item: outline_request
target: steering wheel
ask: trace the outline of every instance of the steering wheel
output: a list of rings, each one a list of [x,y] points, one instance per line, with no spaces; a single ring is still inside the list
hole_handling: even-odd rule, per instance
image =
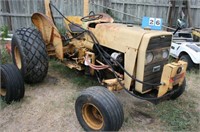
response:
[[[93,15],[90,15],[91,13],[89,15],[81,18],[81,21],[84,22],[92,21],[100,19],[104,16],[100,14],[94,14],[93,12]]]

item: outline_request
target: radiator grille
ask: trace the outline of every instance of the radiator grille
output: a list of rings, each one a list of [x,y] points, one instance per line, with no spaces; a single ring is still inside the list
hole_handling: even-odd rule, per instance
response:
[[[162,50],[167,48],[168,50],[171,44],[171,35],[167,35],[169,36],[162,36],[154,37],[150,39],[149,44],[147,48],[147,52],[152,52],[154,54],[154,58],[152,62],[148,64],[145,65],[144,76],[144,82],[152,83],[155,84],[160,83],[161,79],[162,72],[164,65],[168,63],[168,59],[163,59],[162,56]],[[145,91],[151,89],[152,89],[152,87],[148,85],[143,85],[143,91]],[[155,71],[153,70],[157,67],[159,67],[159,70]]]
[[[149,50],[153,50],[166,47],[170,47],[171,43],[172,36],[170,35],[166,36],[164,36],[152,37],[149,42],[149,44],[147,50],[148,51]]]

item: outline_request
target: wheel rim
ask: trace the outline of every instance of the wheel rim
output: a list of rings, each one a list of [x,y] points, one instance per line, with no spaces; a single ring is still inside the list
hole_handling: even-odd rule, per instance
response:
[[[6,96],[6,89],[2,88],[0,88],[0,95],[2,96]]]
[[[86,105],[85,103],[82,109],[82,115],[87,125],[91,128],[95,130],[100,130],[103,126],[104,122],[103,117],[101,113],[97,107],[92,104],[87,103]]]
[[[0,92],[0,96],[6,96],[6,88],[2,86],[4,85],[1,84],[5,84],[5,82],[3,78],[3,76],[1,76],[1,83]]]
[[[20,69],[22,68],[21,59],[20,53],[18,47],[15,47],[14,50],[15,59],[17,67]]]

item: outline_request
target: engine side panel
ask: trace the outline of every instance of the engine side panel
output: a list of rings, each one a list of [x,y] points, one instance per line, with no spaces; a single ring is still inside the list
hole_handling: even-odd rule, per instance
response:
[[[128,48],[132,48],[137,50],[139,46],[143,36],[147,31],[144,30],[138,27],[127,27],[127,26],[123,24],[109,23],[103,23],[99,24],[96,24],[98,25],[94,28],[90,28],[89,30],[91,30],[97,38],[97,39],[100,43],[102,45],[109,48],[125,53],[127,49]]]

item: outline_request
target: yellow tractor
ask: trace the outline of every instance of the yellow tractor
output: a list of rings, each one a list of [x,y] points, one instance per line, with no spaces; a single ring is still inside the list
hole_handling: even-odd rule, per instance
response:
[[[132,26],[124,24],[115,23],[113,18],[107,14],[102,13],[96,14],[93,12],[88,13],[88,5],[87,0],[84,1],[84,11],[85,17],[77,16],[69,16],[65,17],[49,0],[45,0],[46,14],[38,13],[34,13],[32,16],[32,22],[37,29],[29,28],[21,28],[16,31],[12,39],[12,54],[14,62],[19,68],[27,83],[36,83],[42,81],[46,76],[48,69],[48,57],[53,56],[60,60],[63,64],[72,69],[76,69],[80,71],[84,71],[87,75],[96,76],[101,85],[102,86],[93,86],[83,91],[77,99],[75,105],[76,114],[79,122],[84,129],[88,131],[116,131],[120,129],[123,123],[124,117],[123,109],[120,102],[112,91],[117,91],[124,90],[129,94],[137,98],[149,101],[154,103],[168,99],[176,99],[184,92],[186,84],[185,78],[187,63],[182,61],[179,61],[168,63],[169,51],[172,39],[172,34],[164,31],[145,30],[138,26]],[[51,8],[53,8],[59,12],[63,17],[67,31],[64,35],[59,33],[53,18]]]

